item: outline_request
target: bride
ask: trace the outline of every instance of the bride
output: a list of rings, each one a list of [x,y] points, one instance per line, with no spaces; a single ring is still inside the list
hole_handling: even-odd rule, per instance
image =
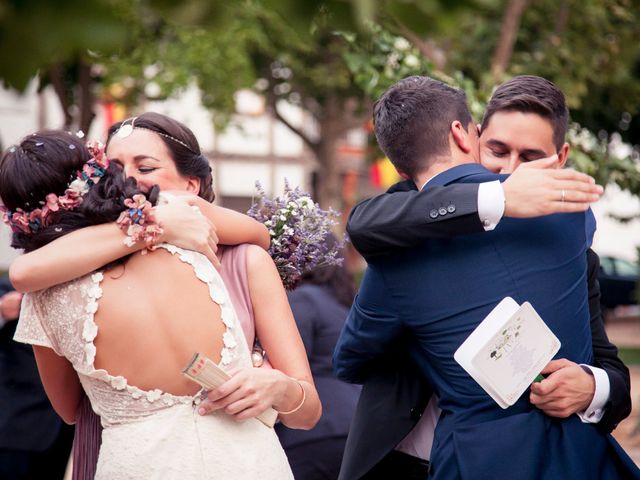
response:
[[[288,310],[263,329],[285,332],[287,336],[263,347],[269,350],[274,370],[266,373],[274,380],[268,404],[252,395],[246,380],[234,390],[228,385],[251,369],[249,349],[221,278],[205,256],[162,243],[157,250],[131,254],[126,260],[67,283],[27,295],[15,340],[33,344],[43,383],[55,409],[67,422],[73,422],[83,388],[105,427],[96,478],[153,478],[157,476],[187,478],[292,478],[287,461],[273,431],[254,418],[269,406],[281,412],[280,419],[286,425],[310,429],[318,420],[321,408],[298,333],[291,335],[293,320]],[[31,250],[84,226],[113,222],[132,200],[141,201],[135,179],[124,179],[121,168],[115,164],[107,168],[98,150],[92,158],[84,145],[74,136],[58,132],[44,132],[30,136],[0,161],[0,196],[8,210],[6,217],[14,229],[14,245]],[[204,416],[199,413],[199,387],[179,374],[196,350],[209,357],[234,376],[224,387],[229,399],[226,409]],[[286,299],[272,263],[262,274],[274,277],[276,295],[263,299],[286,307]],[[138,203],[148,222],[141,232],[152,241],[158,238],[148,206]],[[88,185],[86,194],[76,181],[69,183],[78,171],[90,174],[78,177]],[[157,187],[146,193],[152,204],[157,200]]]

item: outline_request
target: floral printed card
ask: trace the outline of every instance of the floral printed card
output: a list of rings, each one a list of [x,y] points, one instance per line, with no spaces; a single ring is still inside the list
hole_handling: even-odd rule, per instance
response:
[[[527,389],[540,372],[559,350],[561,343],[527,301],[520,307],[511,297],[507,297],[499,303],[462,344],[454,354],[454,358],[503,409],[513,405]]]

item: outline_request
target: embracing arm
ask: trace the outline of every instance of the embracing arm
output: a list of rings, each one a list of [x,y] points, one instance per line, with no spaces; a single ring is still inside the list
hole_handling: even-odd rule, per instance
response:
[[[28,292],[42,289],[77,278],[91,272],[112,261],[141,249],[143,243],[128,248],[123,242],[123,233],[115,223],[87,227],[68,234],[38,249],[17,258],[12,264],[9,271],[11,280],[17,291]]]
[[[621,421],[629,415],[631,411],[630,377],[628,369],[619,357],[617,348],[608,339],[604,326],[604,320],[600,303],[600,289],[597,277],[599,269],[599,259],[596,253],[591,249],[587,251],[588,261],[589,307],[591,318],[591,326],[594,360],[594,366],[601,368],[606,372],[610,383],[609,399],[606,405],[604,414],[597,427],[606,432],[611,432],[617,425]]]
[[[477,208],[478,184],[468,184],[427,188],[420,191],[410,189],[412,182],[402,182],[391,188],[389,192],[359,203],[351,211],[347,225],[349,237],[355,248],[366,258],[386,253],[393,249],[416,246],[428,238],[445,238],[460,234],[468,234],[482,231],[483,227],[479,217]],[[445,209],[442,214],[438,213],[441,207]]]
[[[359,292],[352,306],[336,346],[333,357],[333,364],[334,372],[339,379],[352,383],[362,383],[368,378],[371,368],[375,368],[375,364],[389,354],[390,350],[402,334],[403,326],[391,304],[392,300],[385,285],[383,274],[378,267],[370,264],[366,271],[361,284]]]
[[[261,223],[242,213],[215,205],[206,201],[200,197],[192,197],[189,203],[200,208],[201,212],[215,225],[219,239],[219,243],[226,245],[237,245],[243,243],[247,243],[256,245],[266,250],[270,247],[270,236],[266,227]]]
[[[89,273],[117,259],[142,249],[144,245],[141,241],[129,248],[123,243],[124,235],[115,222],[83,228],[62,237],[38,249],[17,258],[10,267],[11,280],[17,290],[27,292],[38,290],[68,281]],[[215,252],[219,237],[221,243],[232,244],[247,242],[257,244],[264,248],[269,248],[269,235],[265,226],[247,216],[230,210],[215,206],[197,197],[185,197],[186,202],[175,202],[157,207],[157,216],[165,231],[160,241],[171,243],[184,248],[199,251],[205,254],[215,265],[219,265]],[[192,209],[193,205],[199,207],[205,216]]]
[[[599,429],[607,433],[611,432],[621,420],[628,416],[631,410],[630,383],[629,372],[618,356],[617,348],[610,343],[606,334],[600,304],[600,292],[597,277],[600,262],[594,251],[587,250],[590,323],[594,358],[593,365],[582,366],[565,359],[553,360],[541,373],[550,375],[544,380],[531,386],[531,402],[550,416],[564,418],[576,413],[584,423],[596,423]]]
[[[481,185],[465,184],[427,187],[418,192],[412,182],[401,182],[384,194],[365,201],[355,206],[350,215],[347,230],[356,249],[367,259],[387,253],[394,249],[417,246],[428,238],[439,238],[481,232],[486,224],[486,230],[491,230],[496,221],[485,221],[492,217],[498,221],[503,216],[518,218],[533,217],[555,213],[586,211],[590,203],[598,200],[603,190],[589,176],[569,169],[555,169],[551,159],[542,159],[521,165],[502,185],[502,189],[496,193],[495,188],[501,188],[489,182]]]
[[[75,423],[76,414],[83,392],[81,385],[76,372],[70,363],[67,359],[58,355],[50,348],[34,345],[33,348],[40,376],[46,393],[55,411],[67,424],[71,424]]]
[[[281,280],[271,257],[263,250],[251,245],[247,250],[247,268],[249,289],[254,312],[256,332],[273,368],[248,368],[237,371],[225,384],[209,393],[207,401],[201,404],[202,415],[221,408],[238,420],[243,420],[257,415],[268,407],[272,407],[280,412],[292,412],[279,414],[281,422],[290,428],[309,429],[316,424],[320,417],[322,409],[318,394],[314,385],[304,347],[291,312]]]

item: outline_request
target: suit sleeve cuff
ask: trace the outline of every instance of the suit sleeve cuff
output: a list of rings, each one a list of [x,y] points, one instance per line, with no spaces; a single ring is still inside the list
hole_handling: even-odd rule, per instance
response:
[[[480,183],[478,191],[478,214],[485,231],[490,231],[494,229],[501,219],[504,213],[505,200],[503,188],[499,180],[490,182]]]
[[[581,364],[584,369],[589,371],[593,374],[595,383],[595,392],[591,403],[585,411],[576,413],[583,423],[598,423],[602,418],[605,412],[605,408],[610,396],[610,383],[606,371],[600,368]]]

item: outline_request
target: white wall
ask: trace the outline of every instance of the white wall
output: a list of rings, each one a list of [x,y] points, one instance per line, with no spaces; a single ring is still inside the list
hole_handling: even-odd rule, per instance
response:
[[[640,215],[640,199],[622,191],[616,185],[609,185],[602,199],[591,207],[597,219],[597,229],[593,246],[594,250],[601,255],[608,255],[620,257],[633,261],[637,260],[637,254],[636,247],[640,246],[640,219],[624,224],[612,218],[611,214],[622,216]]]

